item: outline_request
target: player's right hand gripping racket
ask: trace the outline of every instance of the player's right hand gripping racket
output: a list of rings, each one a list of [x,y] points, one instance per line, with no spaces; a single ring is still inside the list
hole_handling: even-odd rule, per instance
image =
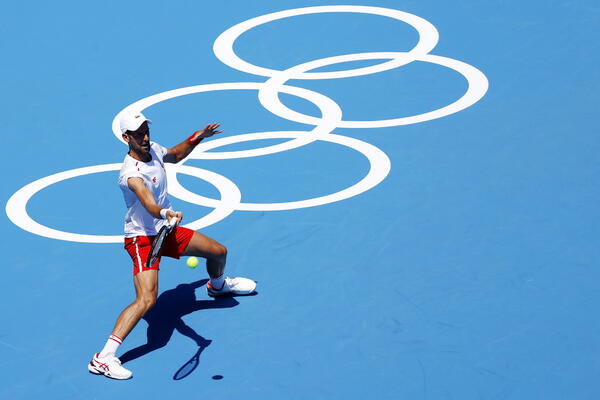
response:
[[[178,218],[174,217],[169,220],[167,224],[162,227],[159,231],[152,244],[149,256],[146,265],[147,268],[150,268],[154,263],[158,257],[163,245],[164,241],[176,224],[177,219]]]

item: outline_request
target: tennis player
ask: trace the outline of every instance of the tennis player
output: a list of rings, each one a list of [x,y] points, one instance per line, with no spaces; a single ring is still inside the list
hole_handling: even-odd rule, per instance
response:
[[[187,157],[198,143],[204,139],[220,133],[219,124],[209,124],[202,130],[196,131],[185,141],[169,149],[150,141],[149,120],[141,113],[132,113],[124,116],[120,121],[122,136],[129,146],[129,151],[125,157],[120,173],[118,183],[123,193],[127,209],[125,217],[125,249],[131,257],[133,264],[133,278],[136,294],[136,300],[122,311],[103,349],[98,353],[94,354],[88,366],[89,372],[115,379],[128,379],[132,377],[132,372],[124,368],[116,355],[119,346],[147,311],[155,304],[158,290],[158,274],[160,257],[150,266],[146,265],[152,243],[160,228],[172,218],[177,218],[177,225],[165,240],[160,255],[178,259],[182,256],[198,256],[206,259],[206,266],[210,279],[207,285],[208,295],[214,297],[225,295],[246,295],[255,291],[256,283],[250,279],[225,277],[224,272],[226,262],[227,250],[225,246],[206,236],[179,225],[183,217],[182,213],[173,211],[167,195],[167,183],[164,163],[176,163]]]

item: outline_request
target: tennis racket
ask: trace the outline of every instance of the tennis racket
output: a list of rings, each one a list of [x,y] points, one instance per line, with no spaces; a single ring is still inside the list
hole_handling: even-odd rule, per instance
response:
[[[178,218],[174,217],[169,220],[167,224],[162,227],[159,231],[152,244],[149,257],[146,264],[146,267],[149,268],[152,266],[158,257],[163,245],[165,238],[170,234],[176,223],[177,219]]]

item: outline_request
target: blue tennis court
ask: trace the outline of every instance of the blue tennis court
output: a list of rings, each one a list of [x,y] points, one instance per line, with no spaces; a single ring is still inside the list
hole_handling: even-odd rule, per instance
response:
[[[2,143],[5,150],[2,196],[5,212],[1,224],[3,256],[0,399],[198,398],[315,399],[599,399],[600,341],[598,246],[600,147],[596,117],[600,96],[600,9],[595,2],[526,1],[447,2],[347,1],[342,5],[312,1],[213,2],[179,1],[6,3],[0,16]],[[206,294],[206,268],[189,269],[184,259],[162,259],[157,303],[120,346],[118,355],[134,377],[122,382],[87,373],[86,365],[105,342],[120,311],[135,299],[129,255],[123,250],[123,219],[126,209],[116,178],[127,149],[117,128],[120,114],[142,110],[153,122],[151,139],[169,148],[212,121],[220,123],[225,132],[202,142],[184,162],[167,168],[172,204],[184,214],[184,224],[228,246],[227,275],[249,277],[259,282],[255,295],[214,299]]]

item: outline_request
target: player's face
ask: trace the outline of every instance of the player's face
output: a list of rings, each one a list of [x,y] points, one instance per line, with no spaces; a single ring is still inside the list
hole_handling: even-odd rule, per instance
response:
[[[127,133],[123,135],[124,138],[128,143],[131,149],[136,152],[140,154],[147,154],[150,149],[150,133],[148,123],[144,122],[137,130],[132,132],[128,131]]]

